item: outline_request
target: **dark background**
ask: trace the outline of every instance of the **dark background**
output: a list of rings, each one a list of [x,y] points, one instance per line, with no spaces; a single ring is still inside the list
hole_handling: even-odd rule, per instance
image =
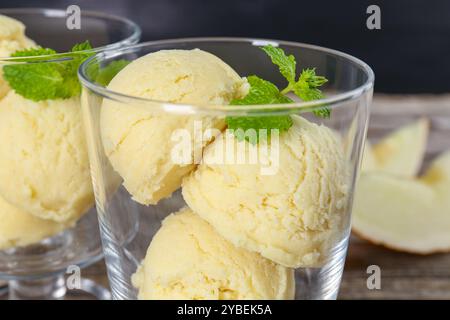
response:
[[[77,4],[83,9],[99,10],[124,16],[133,20],[143,28],[143,41],[156,39],[192,36],[235,36],[258,37],[298,41],[320,45],[344,51],[364,60],[374,69],[376,76],[376,91],[394,93],[431,93],[450,92],[450,0],[386,0],[382,1],[348,0],[307,1],[299,0],[105,0],[1,0],[0,7],[44,7],[64,9],[71,4]],[[366,25],[366,9],[371,4],[379,5],[381,9],[381,30],[367,30]]]

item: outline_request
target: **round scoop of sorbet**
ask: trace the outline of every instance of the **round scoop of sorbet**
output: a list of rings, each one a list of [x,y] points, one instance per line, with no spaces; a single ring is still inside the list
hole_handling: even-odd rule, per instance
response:
[[[139,289],[139,299],[211,299],[215,300],[246,299],[292,299],[294,295],[295,285],[293,270],[278,265],[262,257],[258,254],[236,247],[217,234],[211,226],[188,208],[185,208],[176,213],[169,216],[163,221],[161,229],[155,235],[149,247],[144,261],[132,278],[134,285]]]
[[[25,25],[19,21],[4,15],[0,15],[0,58],[10,57],[15,51],[26,49],[35,46],[34,42],[25,36]],[[0,98],[4,97],[10,89],[8,84],[3,78],[3,68],[1,68],[0,75]]]
[[[262,140],[257,144],[251,144],[245,140],[239,141],[230,133],[224,134],[207,147],[204,154],[204,161],[183,183],[183,197],[189,206],[216,229],[219,234],[236,245],[258,253],[275,262],[288,267],[305,267],[318,266],[327,257],[327,251],[335,242],[335,236],[340,234],[346,207],[349,182],[348,168],[345,161],[343,148],[336,134],[327,127],[318,125],[298,116],[292,116],[293,126],[286,132],[280,134],[278,146],[272,145],[268,149],[267,140]],[[231,141],[226,144],[233,146],[231,159],[251,159],[250,154],[259,154],[258,161],[230,162],[208,161],[223,149],[225,134]]]
[[[196,167],[194,155],[199,153],[211,141],[211,136],[198,144],[194,142],[196,123],[201,126],[201,132],[212,127],[222,131],[225,125],[224,119],[201,115],[191,116],[162,112],[159,103],[136,106],[116,102],[112,100],[104,100],[101,112],[101,131],[104,150],[113,167],[123,179],[123,184],[137,202],[144,204],[155,204],[161,199],[169,196],[180,187],[182,178]],[[111,90],[132,96],[167,102],[200,105],[206,107],[210,105],[227,105],[232,99],[242,97],[247,93],[248,85],[231,67],[214,55],[198,49],[192,50],[164,50],[149,54],[131,62],[114,77],[108,87]],[[177,159],[172,156],[181,140],[177,139],[177,133],[183,133],[187,133],[186,146],[192,147],[184,161]]]
[[[8,248],[25,246],[36,243],[48,237],[50,237],[58,233],[71,226],[71,223],[66,224],[40,218],[36,217],[13,206],[0,197],[0,250],[8,249]]]
[[[26,99],[10,91],[0,102],[0,195],[16,207],[39,218],[50,219],[59,222],[75,221],[93,206],[94,198],[90,176],[89,164],[82,122],[80,98],[49,100],[37,102]]]

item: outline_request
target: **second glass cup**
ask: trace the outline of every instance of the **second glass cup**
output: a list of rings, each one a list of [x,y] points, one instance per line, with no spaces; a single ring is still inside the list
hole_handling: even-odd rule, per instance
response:
[[[303,44],[279,41],[219,38],[196,38],[151,42],[99,54],[86,61],[78,72],[83,85],[82,104],[95,195],[105,256],[113,297],[119,299],[332,299],[337,297],[347,249],[354,186],[365,136],[374,78],[371,69],[360,60],[334,50]],[[316,73],[329,79],[324,87],[325,99],[307,102],[294,99],[292,103],[260,105],[229,105],[232,95],[241,90],[241,99],[249,91],[248,83],[242,77],[256,75],[282,88],[286,87],[286,81],[260,47],[268,44],[280,48],[297,59],[298,69],[315,68]],[[96,74],[113,62],[126,65],[107,87],[96,82]],[[325,107],[331,111],[330,117],[317,117]],[[205,101],[209,103],[188,104],[186,99]],[[264,131],[269,123],[277,130]]]
[[[70,73],[69,80],[59,87],[65,90],[79,87],[74,59],[103,50],[134,44],[139,40],[141,31],[138,26],[127,19],[97,12],[82,11],[80,15],[81,30],[69,30],[66,25],[67,16],[64,10],[37,9],[0,9],[2,38],[0,65],[1,70],[0,83],[0,141],[0,279],[8,281],[10,299],[64,299],[67,292],[64,275],[67,271],[71,272],[100,260],[102,253],[92,190],[85,139],[81,121],[81,105],[78,91],[64,98],[43,97],[36,94],[49,91],[61,78],[61,74]],[[109,297],[109,292],[88,279],[80,279],[80,288],[99,298]],[[61,54],[46,54],[31,57],[24,53],[19,57],[10,57],[15,51],[38,47],[52,48]],[[77,51],[77,56],[70,52],[73,45],[89,40],[94,50]]]

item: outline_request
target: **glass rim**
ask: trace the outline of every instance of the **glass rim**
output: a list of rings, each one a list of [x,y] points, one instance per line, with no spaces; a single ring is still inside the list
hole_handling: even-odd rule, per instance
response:
[[[142,32],[140,27],[133,21],[127,18],[103,12],[91,10],[81,10],[81,17],[85,16],[86,17],[120,22],[131,27],[133,31],[131,35],[117,42],[87,50],[77,51],[76,54],[94,53],[98,53],[106,50],[110,50],[128,45],[130,45],[139,41]],[[10,8],[0,9],[0,15],[8,16],[8,14],[27,14],[52,18],[59,18],[66,17],[66,11],[61,9],[41,8],[36,7],[34,8]],[[47,62],[56,62],[66,60],[69,55],[73,55],[73,52],[64,52],[60,53],[46,55],[32,56],[34,64],[36,62],[44,63]],[[0,57],[0,63],[4,64],[8,63],[15,64],[19,64],[28,63],[24,60],[28,57]]]
[[[105,98],[125,103],[156,105],[164,111],[179,113],[179,112],[194,113],[201,111],[209,113],[214,112],[236,113],[250,111],[253,113],[258,111],[262,112],[266,111],[273,112],[284,110],[301,109],[305,112],[309,112],[321,107],[325,106],[333,108],[340,103],[352,100],[357,98],[372,90],[374,83],[375,76],[372,70],[366,63],[359,59],[343,52],[315,45],[289,41],[258,38],[232,37],[188,37],[151,41],[101,52],[89,58],[81,64],[78,70],[78,76],[83,87],[88,89]],[[206,105],[179,103],[175,103],[138,97],[125,94],[111,90],[92,81],[87,74],[87,67],[92,63],[122,55],[127,53],[131,53],[141,48],[146,47],[168,44],[178,44],[183,42],[187,43],[194,42],[233,42],[248,43],[254,46],[259,46],[269,44],[276,46],[281,45],[301,47],[328,53],[345,59],[359,66],[367,74],[367,80],[361,85],[351,90],[336,94],[330,96],[322,99],[305,102],[303,101],[281,104],[259,105],[233,105],[231,109],[229,105]]]

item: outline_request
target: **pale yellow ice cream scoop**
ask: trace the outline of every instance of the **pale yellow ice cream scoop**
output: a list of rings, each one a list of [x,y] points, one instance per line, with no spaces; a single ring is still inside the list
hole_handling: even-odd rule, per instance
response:
[[[57,234],[67,228],[71,227],[74,223],[59,223],[49,220],[41,219],[19,209],[13,206],[0,197],[0,250],[16,247],[26,246],[40,241],[46,238]]]
[[[23,23],[19,21],[9,17],[0,14],[0,59],[3,58],[9,57],[16,51],[25,49],[30,47],[35,46],[34,42],[25,36],[25,27]],[[3,78],[3,71],[1,71],[0,80],[0,99],[5,96],[10,89],[7,83]],[[0,68],[2,69],[3,65],[0,60]]]
[[[292,116],[294,125],[286,132],[280,134],[278,147],[273,146],[271,153],[279,150],[279,158],[267,159],[261,158],[255,163],[216,163],[208,160],[211,155],[216,154],[223,148],[220,142],[224,137],[219,138],[206,148],[204,155],[205,161],[188,177],[183,181],[183,197],[189,206],[216,229],[219,234],[237,246],[256,252],[275,262],[288,267],[307,267],[320,265],[326,258],[328,249],[336,242],[335,237],[344,233],[341,229],[346,209],[348,189],[350,182],[342,144],[335,133],[327,127],[310,122],[298,116]],[[267,140],[260,141],[256,146],[244,140],[240,142],[231,134],[227,134],[232,143],[235,159],[241,149],[248,153],[247,158],[255,151],[259,154],[267,154],[263,150],[267,145]],[[274,167],[271,173],[263,174],[263,169],[270,161]]]
[[[159,106],[148,105],[146,109],[105,99],[101,112],[101,132],[105,152],[113,167],[123,179],[123,185],[140,204],[155,204],[161,199],[167,197],[181,185],[181,179],[194,168],[194,157],[211,139],[199,144],[193,142],[196,121],[201,121],[202,131],[211,128],[223,129],[225,124],[223,119],[200,116],[189,116],[163,113],[157,110]],[[175,103],[202,105],[226,105],[234,98],[244,97],[248,90],[248,84],[230,67],[216,56],[198,49],[192,50],[164,50],[149,54],[130,63],[113,78],[108,88],[121,93],[138,97]],[[193,146],[189,161],[183,162],[173,158],[173,151],[180,142],[174,136],[181,129],[186,129],[190,137],[189,143]]]
[[[219,299],[223,300],[238,299],[290,299],[294,297],[295,284],[293,270],[277,265],[255,253],[236,247],[218,235],[210,225],[189,209],[185,208],[178,212],[169,216],[163,221],[161,229],[155,235],[149,247],[144,261],[132,278],[133,284],[139,289],[139,299]]]
[[[93,206],[94,199],[90,176],[87,152],[81,118],[80,98],[75,98],[43,101],[39,102],[28,100],[18,95],[14,91],[10,91],[0,102],[0,195],[6,200],[18,208],[35,216],[60,222],[72,221],[78,218]]]

